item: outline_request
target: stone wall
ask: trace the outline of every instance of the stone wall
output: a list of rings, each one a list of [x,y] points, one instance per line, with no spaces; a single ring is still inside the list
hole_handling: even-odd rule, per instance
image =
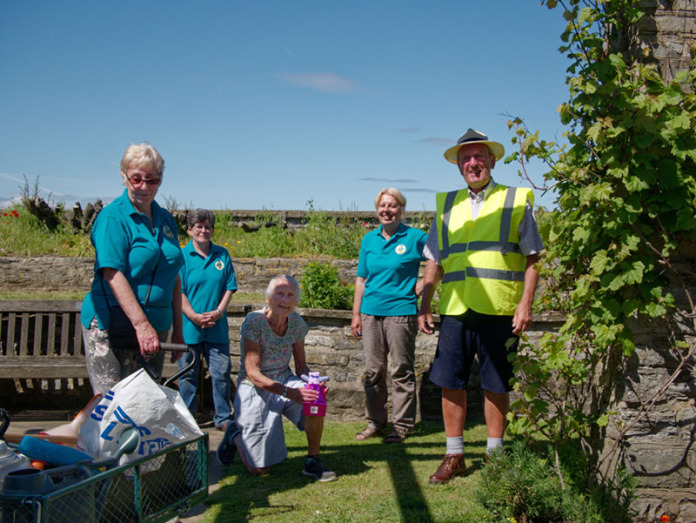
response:
[[[650,56],[658,62],[664,80],[668,81],[674,78],[677,72],[689,69],[692,63],[692,48],[696,42],[696,0],[641,0],[640,5],[647,15],[637,23],[638,42],[636,51],[642,54],[644,48],[650,49]]]
[[[88,291],[92,282],[94,258],[46,257],[0,257],[0,288],[7,291]],[[267,259],[233,258],[233,262],[240,292],[248,292],[263,293],[271,277],[280,274],[289,274],[301,280],[304,267],[312,260],[296,258],[271,258]],[[327,260],[326,262],[338,267],[339,277],[346,282],[354,283],[356,274],[357,260]]]
[[[675,298],[675,310],[667,320],[635,320],[630,324],[637,350],[627,364],[610,410],[618,414],[607,428],[604,449],[605,454],[614,446],[620,430],[637,420],[646,405],[654,401],[654,407],[628,430],[615,458],[639,483],[639,497],[634,505],[642,521],[658,521],[663,513],[672,516],[672,521],[696,521],[696,453],[693,448],[696,441],[696,367],[692,356],[680,374],[673,378],[686,352],[679,353],[672,348],[675,338],[684,340],[692,349],[696,341],[693,318],[689,314],[693,306],[680,284],[671,284],[668,290]],[[677,268],[692,296],[696,294],[696,275],[693,271],[693,258],[683,262],[672,261],[673,267]]]

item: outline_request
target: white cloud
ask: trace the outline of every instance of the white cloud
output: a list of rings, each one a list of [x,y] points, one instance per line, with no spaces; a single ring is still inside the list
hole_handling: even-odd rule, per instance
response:
[[[453,145],[457,142],[451,139],[439,137],[431,137],[423,139],[417,141],[420,143],[424,143],[437,146],[449,146]]]
[[[351,80],[332,73],[312,72],[305,73],[288,73],[279,75],[282,79],[291,84],[310,88],[321,92],[334,93],[346,93],[356,91],[356,84]]]

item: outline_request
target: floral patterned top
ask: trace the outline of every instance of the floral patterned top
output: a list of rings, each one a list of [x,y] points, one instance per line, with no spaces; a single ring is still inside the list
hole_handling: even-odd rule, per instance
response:
[[[276,381],[282,383],[293,373],[288,366],[293,355],[293,344],[303,340],[308,332],[308,326],[298,313],[294,310],[288,317],[288,326],[286,332],[283,336],[278,336],[272,329],[266,317],[265,308],[260,310],[249,313],[246,317],[241,327],[241,351],[240,368],[238,378],[240,383],[244,381],[249,383],[244,365],[245,357],[244,340],[248,339],[260,345],[261,369],[262,374]]]

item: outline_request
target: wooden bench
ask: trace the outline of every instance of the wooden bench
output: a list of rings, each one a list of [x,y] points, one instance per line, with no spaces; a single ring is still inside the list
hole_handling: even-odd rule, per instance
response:
[[[33,379],[88,378],[85,360],[80,321],[80,301],[0,300],[0,378]]]
[[[0,379],[88,379],[82,336],[80,301],[62,300],[0,300]],[[171,376],[178,370],[176,364],[170,364],[168,358],[164,370],[165,377]]]

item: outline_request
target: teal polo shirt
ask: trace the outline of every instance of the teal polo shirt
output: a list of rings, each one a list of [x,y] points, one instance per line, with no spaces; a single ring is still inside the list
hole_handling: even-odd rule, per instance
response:
[[[109,306],[118,306],[117,302],[108,284],[103,280],[101,269],[106,268],[116,269],[124,274],[140,304],[143,305],[156,266],[155,275],[147,304],[142,309],[155,331],[169,331],[173,319],[172,300],[176,277],[183,262],[175,221],[171,214],[153,201],[151,209],[153,219],[152,226],[148,217],[135,209],[125,190],[123,194],[114,200],[99,213],[91,232],[91,241],[95,249],[94,277],[90,291],[83,301],[81,312],[81,324],[88,328],[92,320],[96,315],[100,329],[109,329]]]
[[[367,233],[362,240],[356,276],[365,278],[365,290],[360,309],[362,313],[377,316],[398,316],[413,315],[417,313],[417,298],[414,290],[421,261],[425,259],[422,254],[428,237],[423,231],[401,224],[395,234],[387,241],[382,235],[382,226],[375,230]]]
[[[211,311],[217,308],[224,293],[229,290],[237,291],[237,283],[231,259],[227,250],[212,243],[209,255],[205,258],[195,251],[192,240],[187,246],[182,249],[184,260],[180,273],[182,284],[182,292],[188,299],[194,311],[200,313]],[[226,313],[211,327],[203,329],[192,322],[184,315],[183,320],[183,331],[185,343],[191,345],[204,342],[219,343],[229,343],[229,334]]]

